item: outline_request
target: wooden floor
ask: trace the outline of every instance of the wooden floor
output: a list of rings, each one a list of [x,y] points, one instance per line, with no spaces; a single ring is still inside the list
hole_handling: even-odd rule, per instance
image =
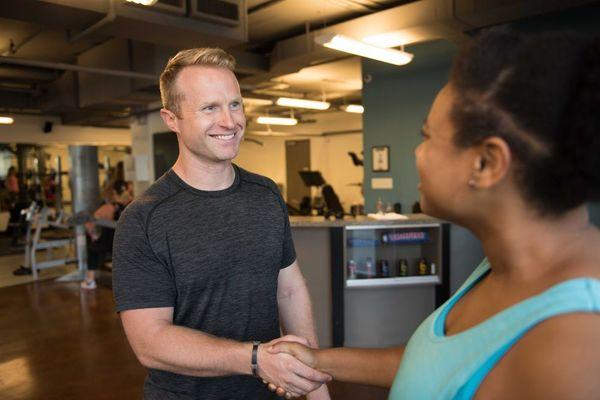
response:
[[[100,286],[96,291],[86,292],[80,290],[77,282],[59,283],[49,280],[0,288],[0,396],[1,400],[107,399],[140,399],[145,372],[130,350],[114,307],[111,290]],[[387,391],[376,388],[334,382],[329,386],[333,399],[355,400],[386,400]]]

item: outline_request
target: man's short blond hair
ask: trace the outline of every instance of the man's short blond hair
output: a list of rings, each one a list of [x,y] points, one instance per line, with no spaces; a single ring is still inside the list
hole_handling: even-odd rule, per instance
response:
[[[180,102],[183,98],[183,94],[178,92],[176,86],[176,78],[183,68],[194,65],[220,67],[234,71],[236,62],[234,57],[220,48],[193,48],[178,52],[174,57],[170,58],[165,68],[160,77],[160,89],[162,104],[164,108],[172,112],[180,117]]]

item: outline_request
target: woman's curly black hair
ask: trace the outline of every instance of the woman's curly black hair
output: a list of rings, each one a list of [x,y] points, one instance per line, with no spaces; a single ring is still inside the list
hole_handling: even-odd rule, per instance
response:
[[[456,129],[455,142],[459,147],[468,147],[477,144],[487,137],[501,136],[509,145],[514,158],[517,183],[524,197],[543,215],[559,215],[588,201],[600,200],[600,38],[585,37],[567,33],[550,33],[527,36],[502,28],[494,28],[484,32],[462,49],[455,60],[450,80],[456,94],[452,117]]]

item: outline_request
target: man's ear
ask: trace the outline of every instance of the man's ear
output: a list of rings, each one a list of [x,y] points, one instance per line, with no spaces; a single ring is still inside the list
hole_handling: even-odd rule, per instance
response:
[[[505,140],[497,136],[493,136],[485,139],[478,147],[478,152],[477,156],[474,160],[473,171],[473,178],[479,188],[486,188],[491,187],[496,185],[506,177],[509,171],[512,159],[510,148]]]
[[[167,126],[170,130],[177,133],[179,132],[178,125],[178,119],[174,113],[164,108],[163,107],[160,111],[160,115],[162,119]]]

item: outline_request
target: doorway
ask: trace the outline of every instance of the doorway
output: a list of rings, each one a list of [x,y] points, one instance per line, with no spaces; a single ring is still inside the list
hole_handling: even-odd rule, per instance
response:
[[[311,197],[310,188],[305,186],[299,174],[299,171],[306,170],[310,170],[310,140],[306,139],[304,140],[288,140],[285,142],[286,156],[286,171],[287,193],[287,203],[296,208],[300,208],[300,203],[304,197]]]

